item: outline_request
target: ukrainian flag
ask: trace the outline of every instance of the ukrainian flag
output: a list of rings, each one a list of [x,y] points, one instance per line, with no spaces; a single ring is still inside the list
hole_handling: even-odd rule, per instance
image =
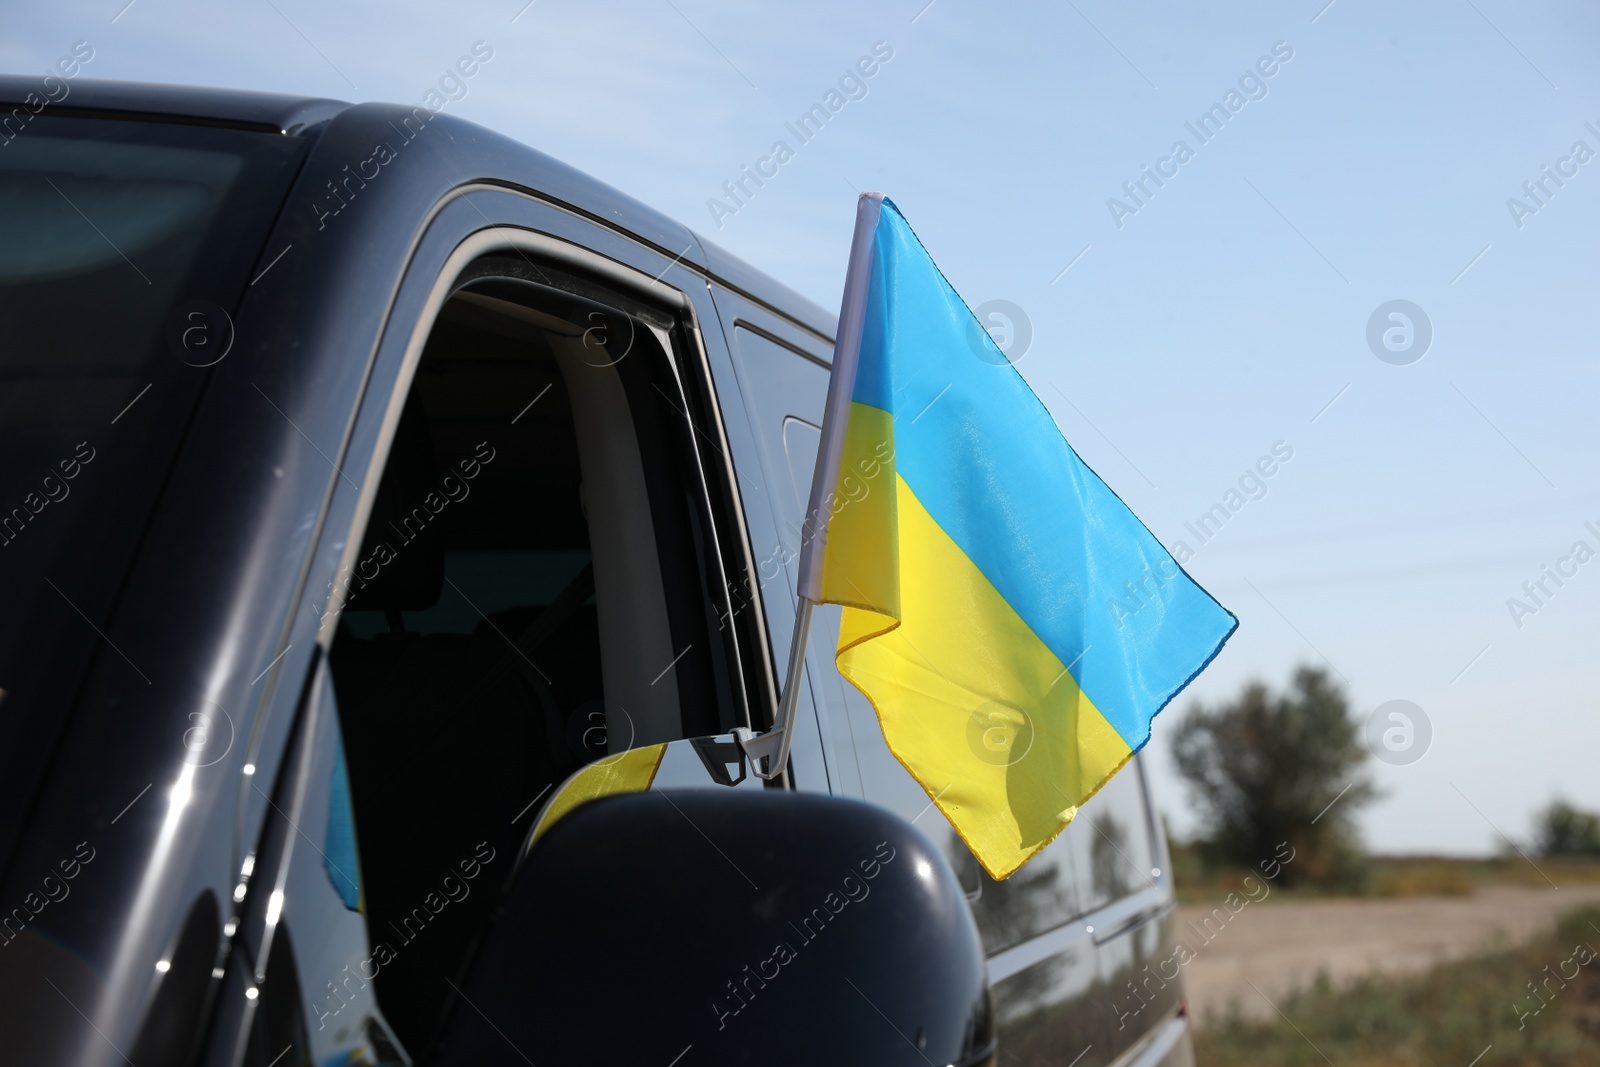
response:
[[[993,878],[1006,878],[1059,834],[1085,802],[1149,740],[1152,719],[1216,655],[1238,621],[1189,577],[1142,523],[1066,443],[1050,414],[949,285],[892,202],[868,193],[860,201],[826,414],[801,559],[800,594],[812,603],[843,604],[837,668],[872,701],[890,749],[931,796]]]

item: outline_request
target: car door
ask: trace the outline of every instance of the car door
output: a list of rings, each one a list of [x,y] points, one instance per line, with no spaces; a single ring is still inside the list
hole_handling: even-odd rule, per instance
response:
[[[317,625],[292,739],[271,783],[259,783],[271,813],[235,888],[237,937],[208,1054],[210,1063],[413,1062],[426,1052],[530,830],[548,792],[574,769],[643,744],[769,724],[775,696],[759,588],[741,584],[755,570],[710,367],[726,355],[704,282],[679,258],[528,195],[482,186],[459,189],[441,204],[408,263],[343,454],[329,458],[341,470],[298,613]]]

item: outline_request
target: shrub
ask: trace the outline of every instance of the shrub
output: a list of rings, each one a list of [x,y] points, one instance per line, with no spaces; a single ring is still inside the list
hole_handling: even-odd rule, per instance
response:
[[[1600,815],[1578,809],[1564,800],[1557,799],[1535,816],[1535,846],[1538,852],[1552,856],[1600,856]]]
[[[1304,881],[1357,889],[1367,877],[1351,817],[1358,807],[1377,796],[1373,786],[1356,772],[1366,755],[1343,693],[1321,669],[1302,667],[1295,672],[1290,693],[1277,695],[1258,682],[1249,683],[1235,700],[1213,708],[1196,705],[1174,734],[1175,763],[1199,803],[1208,841],[1201,854],[1249,868],[1272,856],[1285,840],[1294,848],[1295,860],[1282,867],[1285,885]]]

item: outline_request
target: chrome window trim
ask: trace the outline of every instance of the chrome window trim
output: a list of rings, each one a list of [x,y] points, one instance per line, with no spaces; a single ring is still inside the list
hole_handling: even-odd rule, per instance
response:
[[[988,957],[987,965],[991,982],[997,983],[1082,942],[1089,942],[1095,947],[1135,929],[1175,908],[1175,903],[1164,890],[1151,886]]]

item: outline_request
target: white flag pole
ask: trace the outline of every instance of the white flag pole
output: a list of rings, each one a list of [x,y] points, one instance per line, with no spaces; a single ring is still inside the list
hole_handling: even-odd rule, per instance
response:
[[[869,191],[860,195],[841,305],[838,331],[809,502],[801,530],[802,540],[798,564],[798,597],[790,651],[779,703],[772,730],[758,736],[743,727],[734,731],[758,776],[771,780],[785,774],[794,730],[792,726],[804,673],[805,653],[813,610],[822,596],[822,569],[829,523],[836,496],[840,463],[858,366],[872,266],[874,239],[884,194]],[[767,757],[767,767],[761,768],[760,757]]]

